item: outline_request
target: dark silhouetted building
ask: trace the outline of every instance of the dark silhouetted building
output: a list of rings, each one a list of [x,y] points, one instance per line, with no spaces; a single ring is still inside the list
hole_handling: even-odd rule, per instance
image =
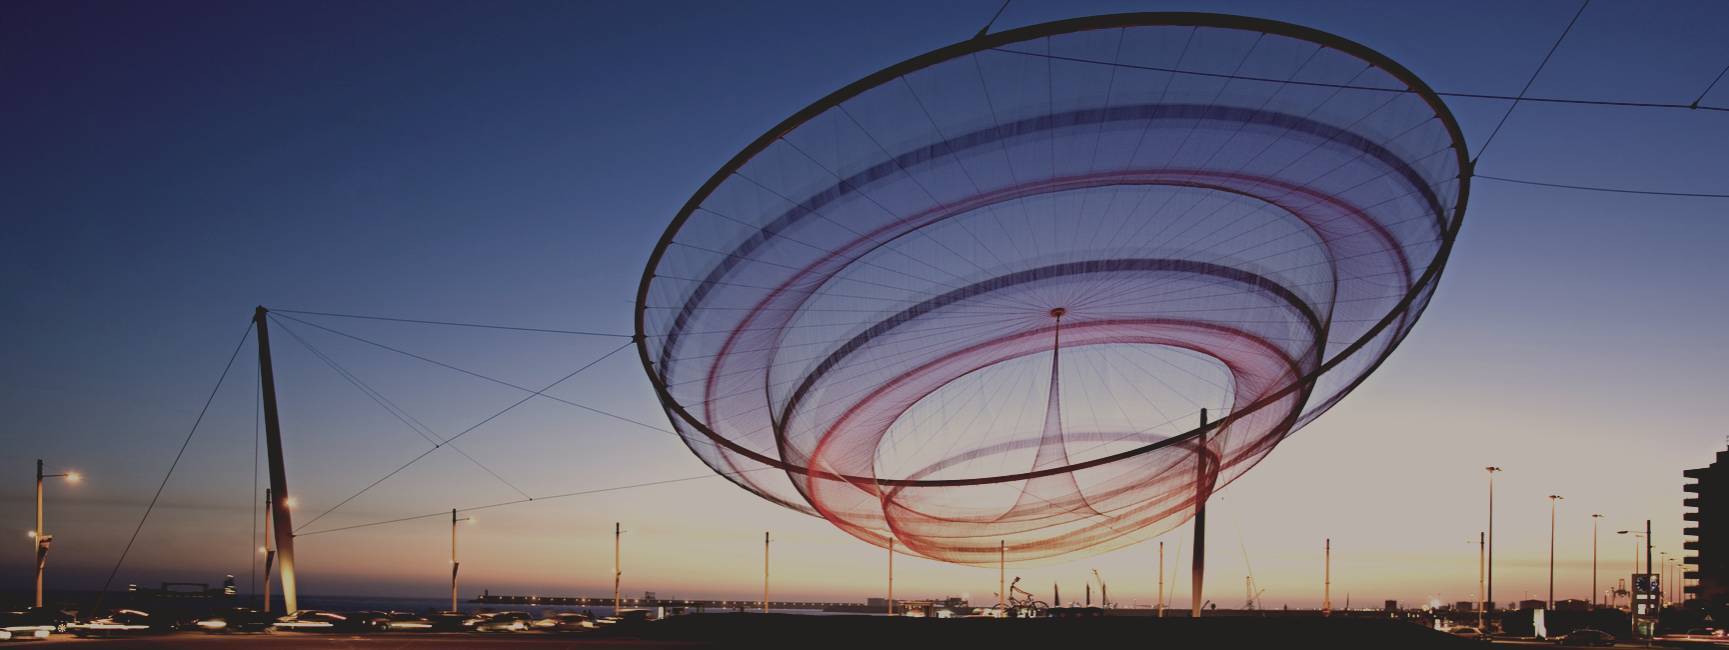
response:
[[[1547,602],[1543,600],[1531,599],[1518,601],[1518,610],[1534,610],[1547,608]]]
[[[1729,603],[1729,451],[1718,451],[1714,462],[1710,466],[1683,471],[1683,475],[1695,482],[1684,485],[1683,490],[1689,494],[1682,503],[1692,510],[1684,513],[1682,518],[1690,523],[1683,529],[1683,534],[1691,539],[1684,540],[1683,547],[1690,553],[1684,560],[1692,568],[1683,574],[1684,579],[1696,581],[1684,587],[1686,595],[1709,609],[1720,609]]]
[[[1398,600],[1386,600],[1384,603],[1384,611],[1391,612],[1395,612],[1399,610]]]
[[[1579,599],[1562,599],[1555,602],[1554,608],[1558,611],[1585,611],[1590,609],[1591,603],[1587,601]]]

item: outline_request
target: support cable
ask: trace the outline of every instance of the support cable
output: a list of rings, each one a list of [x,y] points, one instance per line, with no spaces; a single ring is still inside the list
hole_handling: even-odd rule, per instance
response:
[[[1729,73],[1729,65],[1726,66],[1713,80],[1695,99],[1689,106],[1691,108],[1701,108],[1700,103],[1724,77],[1726,73]]]
[[[592,331],[523,327],[476,323],[415,319],[368,315],[364,315],[284,309],[271,309],[274,314],[295,314],[408,323],[515,331],[604,337],[631,338],[630,334],[611,333]]]
[[[1521,90],[1478,151],[1472,159],[1473,165],[1481,158],[1535,81],[1589,4],[1589,0],[1584,0],[1573,17],[1553,44]]]
[[[383,476],[300,526],[303,528],[342,507],[378,485],[410,467],[439,449],[472,432],[521,405],[527,402],[597,364],[633,344],[628,341],[622,345],[535,391],[460,432],[450,437]]]
[[[423,356],[355,335],[312,322],[288,316],[279,316],[287,319],[334,334],[434,365],[524,392],[535,393],[533,389]],[[540,397],[645,428],[671,435],[678,435],[674,431],[552,395],[540,395]]]
[[[761,467],[737,472],[711,472],[701,475],[585,490],[538,497],[531,499],[521,499],[459,509],[458,512],[470,512],[501,507],[534,501],[538,502],[570,497],[620,491],[622,490],[738,475],[777,468],[769,467]],[[371,527],[443,516],[448,514],[448,510],[432,513],[312,531],[296,533],[295,538]]]
[[[230,356],[209,396],[194,421],[176,455],[125,546],[97,596],[93,610],[100,610],[101,603],[163,492],[220,389],[229,373],[238,354],[252,334],[253,324],[249,321],[246,329]]]
[[[348,370],[322,352],[284,323],[278,320],[277,324],[295,340],[400,422],[429,443],[435,449],[443,445],[438,433],[413,416]],[[523,497],[529,497],[522,489],[458,447],[451,445],[452,450]]]
[[[1613,193],[1656,196],[1707,198],[1729,198],[1729,193],[1678,192],[1635,189],[1585,185],[1553,183],[1518,179],[1480,174],[1474,174],[1473,179],[1481,179],[1509,183],[1554,188]]]

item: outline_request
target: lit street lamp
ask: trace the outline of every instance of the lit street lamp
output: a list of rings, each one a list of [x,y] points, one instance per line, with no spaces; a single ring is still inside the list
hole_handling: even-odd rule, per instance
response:
[[[36,508],[35,527],[31,533],[36,559],[34,607],[43,607],[43,588],[46,556],[53,537],[45,533],[44,528],[43,496],[44,478],[63,478],[72,483],[78,483],[82,477],[78,472],[44,474],[44,461],[38,458],[36,465],[35,502]]]

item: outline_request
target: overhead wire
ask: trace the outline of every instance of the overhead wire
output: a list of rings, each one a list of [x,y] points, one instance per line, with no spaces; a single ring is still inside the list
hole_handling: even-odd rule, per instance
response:
[[[450,437],[381,477],[352,495],[304,523],[300,527],[308,526],[356,499],[373,488],[417,463],[439,449],[476,430],[499,417],[601,362],[629,346],[628,342],[609,352],[522,398],[462,431]]]
[[[249,321],[246,329],[230,356],[210,393],[186,435],[174,458],[134,530],[122,550],[118,559],[97,595],[93,609],[99,609],[102,601],[109,590],[113,581],[159,500],[179,463],[225,381],[233,365],[245,343],[252,335],[254,323]]]
[[[443,446],[442,437],[418,419],[413,416],[324,353],[284,323],[277,321],[282,329],[320,360],[395,418],[435,448]],[[512,490],[527,498],[528,494],[515,484],[457,446],[451,445],[452,450]]]
[[[1589,4],[1589,0],[1583,0],[1575,14],[1540,62],[1512,103],[1504,113],[1481,147],[1472,159],[1473,164],[1482,157],[1511,115],[1517,108],[1522,98],[1535,82],[1546,65],[1558,49]]]

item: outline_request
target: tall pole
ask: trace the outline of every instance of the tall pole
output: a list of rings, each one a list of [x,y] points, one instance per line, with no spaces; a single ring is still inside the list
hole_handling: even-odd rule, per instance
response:
[[[1156,601],[1157,616],[1162,618],[1164,613],[1164,573],[1165,569],[1164,560],[1164,542],[1161,540],[1158,545],[1159,551],[1158,590]],[[1053,606],[1061,607],[1061,603],[1053,603]]]
[[[272,589],[271,572],[274,564],[275,552],[271,547],[271,517],[267,514],[271,511],[272,503],[272,494],[270,489],[266,488],[265,493],[265,508],[267,515],[264,521],[264,552],[265,556],[264,567],[264,591],[263,612],[267,613],[271,612]]]
[[[1646,521],[1645,540],[1646,546],[1645,563],[1647,573],[1653,572],[1652,568],[1652,553],[1653,541],[1651,525],[1651,520],[1647,519]],[[1660,590],[1663,585],[1659,585]]]
[[[459,564],[457,552],[457,533],[458,513],[454,507],[451,511],[450,527],[451,541],[451,603],[450,612],[458,611],[458,582]]]
[[[285,613],[292,614],[298,611],[297,590],[294,566],[293,529],[289,505],[291,495],[287,487],[280,426],[269,340],[267,309],[260,305],[255,312],[254,320],[257,336],[260,374],[266,432],[266,447],[271,488],[274,494],[271,514],[275,524],[275,536]]]
[[[1484,592],[1485,568],[1485,534],[1480,531],[1479,538],[1479,584],[1477,608],[1478,612],[1478,629],[1483,631],[1485,622]]]
[[[1594,609],[1600,605],[1599,601],[1598,582],[1598,529],[1599,521],[1604,515],[1595,513],[1591,515],[1593,526],[1592,553],[1592,608]]]
[[[1564,497],[1557,495],[1548,495],[1551,502],[1551,532],[1549,546],[1549,576],[1547,609],[1554,610],[1554,578],[1556,523],[1556,503]]]
[[[999,608],[1006,608],[1006,601],[1007,597],[1006,590],[1006,540],[999,540]]]
[[[764,538],[764,571],[763,600],[762,611],[764,614],[768,613],[769,591],[769,554],[770,536],[769,532],[765,531]]]
[[[1197,618],[1201,616],[1203,597],[1202,587],[1204,568],[1205,546],[1204,540],[1205,528],[1206,501],[1210,496],[1210,482],[1208,478],[1208,465],[1206,439],[1208,419],[1207,411],[1204,407],[1200,413],[1200,425],[1196,442],[1197,464],[1194,540],[1192,555],[1191,617]]]
[[[1492,611],[1495,604],[1493,596],[1493,572],[1494,566],[1493,562],[1494,538],[1493,534],[1494,512],[1494,474],[1504,470],[1495,466],[1489,466],[1485,468],[1488,474],[1488,516],[1487,539],[1487,576],[1485,592],[1486,607]]]
[[[893,616],[895,612],[894,601],[894,578],[893,569],[894,547],[895,540],[891,536],[888,541],[888,566],[887,611],[888,615]]]
[[[1330,616],[1331,611],[1330,590],[1330,538],[1326,538],[1324,548],[1324,594],[1322,610],[1323,616]]]
[[[621,569],[621,552],[620,548],[621,540],[621,524],[615,521],[615,545],[614,600],[613,615],[618,617],[621,604],[621,590],[620,590],[622,570]]]
[[[41,458],[36,463],[35,504],[35,524],[34,533],[32,537],[36,563],[34,607],[42,608],[44,602],[43,591],[45,564],[43,495],[44,477],[44,462]]]

